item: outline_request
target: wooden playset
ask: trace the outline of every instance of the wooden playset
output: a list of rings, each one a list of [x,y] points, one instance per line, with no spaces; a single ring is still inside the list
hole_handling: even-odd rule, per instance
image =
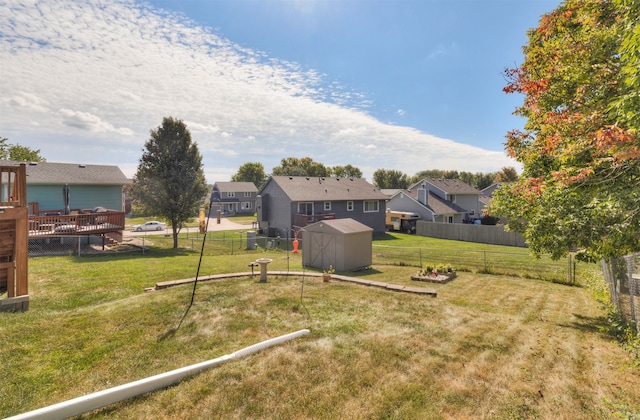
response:
[[[26,164],[21,164],[17,166],[0,166],[0,311],[27,311],[29,306],[28,283],[28,207],[26,195]]]

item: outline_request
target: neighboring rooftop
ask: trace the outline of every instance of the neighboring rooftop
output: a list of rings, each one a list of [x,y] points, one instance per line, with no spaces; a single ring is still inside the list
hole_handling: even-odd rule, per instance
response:
[[[362,178],[315,177],[291,176],[272,176],[265,186],[272,182],[277,183],[292,201],[312,201],[335,200],[384,200],[388,198],[380,189],[375,187]]]
[[[418,188],[425,182],[426,182],[439,189],[449,194],[482,194],[479,190],[468,184],[458,179],[434,179],[426,178],[416,183],[409,187],[409,189]]]
[[[17,166],[21,163],[26,163],[27,184],[60,184],[81,185],[85,184],[98,185],[122,185],[132,183],[117,166],[107,165],[98,165],[44,162],[21,162],[4,160],[0,160],[0,166]]]
[[[229,192],[250,192],[254,193],[258,191],[257,187],[255,186],[253,182],[239,182],[232,181],[228,182],[217,182],[213,185],[222,193]]]

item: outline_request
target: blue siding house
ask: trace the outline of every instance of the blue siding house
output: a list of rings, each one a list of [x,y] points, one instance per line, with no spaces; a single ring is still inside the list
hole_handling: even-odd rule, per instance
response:
[[[66,183],[69,187],[69,206],[71,210],[85,210],[100,207],[111,210],[124,211],[124,204],[123,187],[131,182],[117,166],[42,162],[26,163],[27,185],[27,199],[30,215],[43,215],[48,212],[56,212],[64,209],[63,189]],[[0,160],[0,166],[17,166],[20,162]]]

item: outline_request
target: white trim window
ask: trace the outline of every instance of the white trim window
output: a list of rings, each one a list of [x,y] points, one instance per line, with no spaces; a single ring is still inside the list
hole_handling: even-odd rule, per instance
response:
[[[379,201],[377,200],[367,200],[363,201],[363,212],[366,213],[375,212],[379,212]]]
[[[454,194],[449,194],[448,197],[448,201],[454,203],[456,203],[456,195]]]
[[[228,198],[232,198],[235,197],[235,192],[227,192],[227,196]]]
[[[331,209],[331,202],[329,201],[325,201],[324,204],[324,211],[330,211]]]
[[[244,192],[244,197],[251,197],[252,195],[252,193],[250,192]]]
[[[242,202],[241,205],[241,209],[244,210],[248,210],[252,209],[252,203],[250,202]]]
[[[312,202],[299,202],[298,205],[298,214],[313,215],[313,207],[314,207]]]
[[[352,201],[347,201],[347,211],[353,211],[354,209],[354,202]]]

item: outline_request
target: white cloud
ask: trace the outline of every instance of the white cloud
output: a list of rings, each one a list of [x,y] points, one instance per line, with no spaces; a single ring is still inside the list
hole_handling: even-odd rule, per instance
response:
[[[411,175],[424,168],[461,169],[471,171],[492,170],[515,165],[502,152],[490,152],[432,136],[411,128],[384,124],[363,111],[370,105],[370,100],[361,94],[349,91],[316,72],[239,46],[179,15],[160,11],[126,0],[100,1],[42,0],[35,4],[10,0],[5,7],[0,6],[0,60],[3,64],[0,90],[6,99],[0,102],[0,127],[4,136],[38,150],[50,161],[114,164],[134,169],[150,130],[156,128],[168,115],[183,120],[200,146],[207,177],[234,173],[241,164],[250,161],[261,161],[268,172],[286,156],[309,156],[318,161],[359,166],[371,178],[364,168],[396,168]],[[65,141],[74,147],[62,147]],[[447,52],[443,47],[436,54]]]
[[[21,108],[37,112],[45,112],[48,110],[46,104],[44,100],[38,96],[30,93],[26,93],[22,92],[12,96],[9,99],[9,105],[17,108]]]
[[[126,136],[132,135],[133,131],[127,128],[116,128],[112,125],[102,120],[97,116],[87,112],[75,111],[67,109],[60,109],[59,113],[62,118],[63,124],[72,127],[98,133],[115,133]]]

